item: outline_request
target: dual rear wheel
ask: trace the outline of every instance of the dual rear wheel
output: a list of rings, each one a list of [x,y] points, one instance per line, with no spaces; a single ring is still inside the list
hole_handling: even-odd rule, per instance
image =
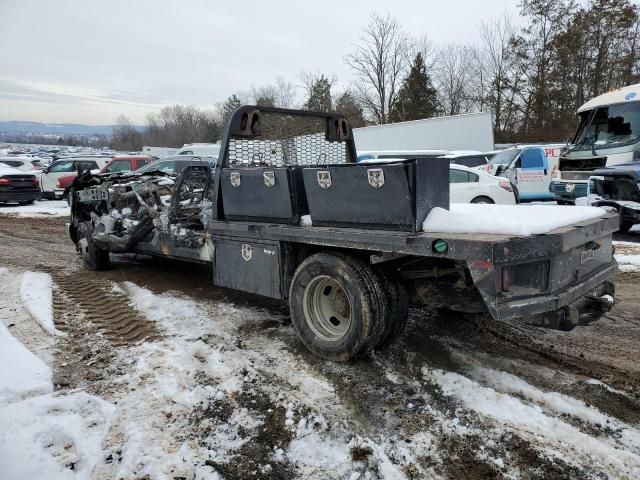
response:
[[[334,361],[345,361],[374,349],[379,350],[389,346],[402,332],[407,322],[408,306],[407,294],[399,283],[380,271],[376,271],[360,259],[340,253],[317,253],[305,259],[295,272],[290,288],[289,300],[293,325],[298,335],[309,350],[320,357]]]

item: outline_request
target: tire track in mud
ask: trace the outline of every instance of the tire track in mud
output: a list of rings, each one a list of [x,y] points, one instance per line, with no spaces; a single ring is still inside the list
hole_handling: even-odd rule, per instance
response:
[[[127,297],[112,290],[111,284],[86,272],[81,275],[64,275],[54,271],[49,271],[55,283],[62,291],[81,311],[85,319],[96,325],[106,339],[116,346],[132,345],[154,340],[159,337],[159,333],[154,322],[147,319],[131,307]],[[61,331],[68,331],[69,327],[65,323],[64,318],[69,308],[68,302],[54,292],[54,321]]]

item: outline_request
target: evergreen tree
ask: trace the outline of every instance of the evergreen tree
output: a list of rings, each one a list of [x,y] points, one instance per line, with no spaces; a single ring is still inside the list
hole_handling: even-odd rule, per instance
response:
[[[363,108],[352,93],[347,90],[338,97],[335,106],[335,110],[346,117],[349,121],[352,127],[355,128],[366,126],[366,121],[364,117]]]
[[[323,112],[327,112],[332,110],[331,87],[331,83],[328,78],[322,75],[310,86],[309,97],[304,107],[308,110]]]
[[[240,99],[236,94],[232,94],[224,103],[222,107],[223,120],[225,121],[228,117],[236,108],[240,107],[243,103]]]
[[[396,122],[421,119],[431,117],[437,114],[437,93],[426,70],[426,66],[421,53],[418,53],[415,58],[411,66],[409,74],[403,83],[398,93],[398,97],[390,113],[390,118],[391,122]]]

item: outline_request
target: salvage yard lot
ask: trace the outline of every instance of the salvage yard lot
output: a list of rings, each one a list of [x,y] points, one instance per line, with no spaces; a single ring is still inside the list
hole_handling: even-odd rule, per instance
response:
[[[387,352],[348,364],[326,363],[310,355],[296,339],[283,304],[211,287],[210,271],[142,257],[116,258],[111,272],[86,272],[65,234],[64,218],[33,218],[4,215],[0,216],[1,317],[9,332],[37,355],[28,363],[39,376],[31,388],[21,392],[0,390],[0,470],[20,478],[74,478],[228,478],[601,478],[637,478],[640,474],[640,303],[637,293],[640,283],[640,249],[633,242],[640,234],[629,234],[615,246],[624,269],[615,276],[619,305],[592,326],[561,332],[487,320],[483,317],[412,310],[407,334]],[[53,337],[42,329],[49,311],[36,298],[52,297]],[[10,369],[27,368],[28,351],[7,358]]]

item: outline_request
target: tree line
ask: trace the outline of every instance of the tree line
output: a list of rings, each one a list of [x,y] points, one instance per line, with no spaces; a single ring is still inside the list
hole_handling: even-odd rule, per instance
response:
[[[576,109],[587,100],[612,89],[640,82],[640,59],[638,49],[640,37],[640,8],[631,0],[590,0],[579,3],[574,0],[521,0],[518,5],[522,28],[517,28],[512,18],[507,15],[479,24],[480,40],[475,44],[435,44],[425,35],[417,37],[407,34],[395,17],[375,14],[362,29],[359,41],[344,58],[353,75],[352,83],[338,91],[336,75],[320,72],[304,72],[293,82],[278,77],[273,84],[234,93],[211,109],[177,105],[166,107],[156,114],[149,115],[144,129],[135,128],[125,116],[120,118],[113,137],[114,147],[132,151],[143,145],[181,146],[185,143],[218,141],[221,137],[224,123],[230,112],[242,104],[340,112],[347,116],[353,127],[483,111],[491,111],[496,142],[562,141],[574,131]]]

